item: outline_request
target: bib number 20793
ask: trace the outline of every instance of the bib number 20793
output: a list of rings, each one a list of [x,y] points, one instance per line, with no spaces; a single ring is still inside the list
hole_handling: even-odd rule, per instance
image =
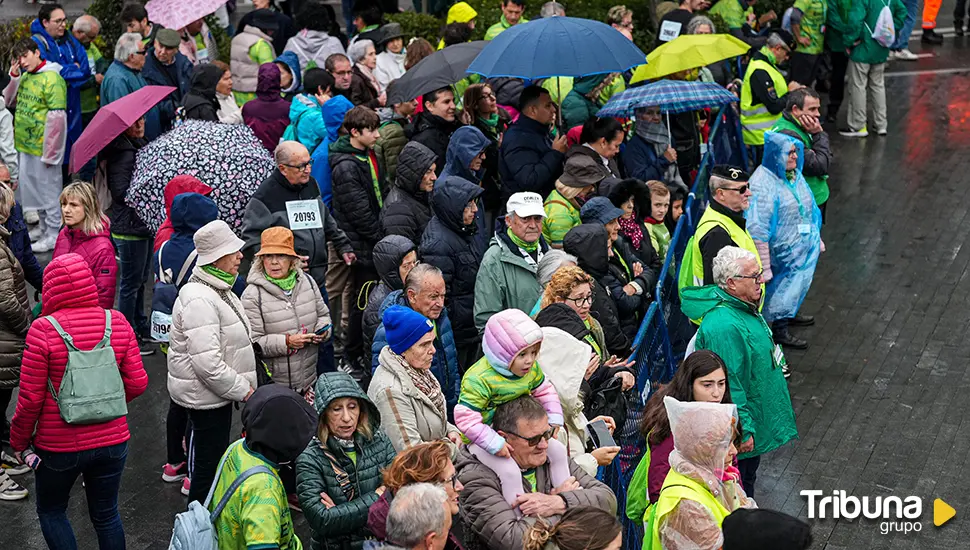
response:
[[[300,201],[290,201],[286,202],[287,215],[289,224],[291,230],[314,229],[323,228],[320,214],[319,201],[315,200],[302,200]]]

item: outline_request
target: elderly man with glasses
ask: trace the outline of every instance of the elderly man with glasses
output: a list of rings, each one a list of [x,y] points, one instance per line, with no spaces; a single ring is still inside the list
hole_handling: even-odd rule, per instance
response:
[[[477,546],[491,550],[513,550],[522,548],[524,535],[539,516],[554,523],[568,509],[583,506],[592,506],[612,513],[616,513],[616,497],[608,487],[587,474],[573,461],[569,459],[570,477],[557,488],[552,485],[547,449],[555,431],[550,427],[547,414],[540,402],[529,394],[497,407],[492,422],[492,428],[505,438],[512,458],[522,471],[524,493],[511,505],[506,502],[498,475],[465,448],[460,451],[456,465],[458,479],[464,487],[459,494],[459,517],[463,521],[465,537],[477,539]]]
[[[757,309],[761,300],[764,275],[756,254],[734,246],[727,246],[718,252],[713,265],[713,285],[686,288],[681,293],[683,311],[691,318],[704,318],[695,337],[696,350],[707,349],[718,354],[726,366],[732,401],[737,405],[741,443],[738,447],[738,464],[744,489],[749,497],[754,497],[757,472],[761,456],[786,444],[797,437],[794,414],[786,381],[789,369],[780,345],[774,343],[771,329]]]
[[[148,85],[141,72],[146,62],[146,47],[139,33],[125,33],[120,36],[116,43],[114,53],[114,60],[106,71],[101,87],[101,107],[106,105]],[[159,106],[155,106],[145,114],[145,138],[150,141],[162,134]]]

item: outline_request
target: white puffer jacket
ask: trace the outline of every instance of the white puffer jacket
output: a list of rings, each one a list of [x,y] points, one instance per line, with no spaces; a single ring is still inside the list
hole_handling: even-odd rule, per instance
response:
[[[255,359],[250,335],[251,328],[240,300],[232,293],[229,285],[196,266],[189,281],[181,289],[173,307],[169,350],[167,387],[172,400],[184,407],[196,410],[214,409],[232,402],[241,402],[256,385]]]
[[[291,355],[286,343],[286,335],[291,334],[311,333],[331,323],[330,313],[314,280],[302,270],[302,262],[296,262],[293,267],[299,271],[297,282],[289,296],[278,286],[266,278],[262,262],[257,258],[253,263],[247,279],[247,286],[242,295],[242,303],[251,326],[253,340],[261,346],[265,360],[270,368],[275,383],[285,385],[300,393],[315,383],[318,357],[318,345],[308,344]]]
[[[587,436],[585,428],[588,423],[583,411],[584,407],[583,397],[580,393],[581,384],[593,349],[585,342],[578,340],[563,330],[553,327],[542,327],[543,339],[537,361],[545,376],[555,388],[560,400],[565,420],[565,424],[558,434],[559,441],[566,446],[570,457],[591,476],[596,476],[598,465],[595,457],[585,451]]]

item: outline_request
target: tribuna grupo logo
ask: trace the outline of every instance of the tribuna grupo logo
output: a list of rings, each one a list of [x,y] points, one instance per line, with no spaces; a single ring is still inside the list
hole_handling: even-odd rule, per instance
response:
[[[923,499],[915,496],[900,497],[896,496],[867,496],[859,497],[848,495],[845,491],[837,490],[826,496],[822,490],[801,490],[800,495],[808,499],[808,519],[840,519],[855,520],[861,517],[866,519],[879,521],[881,534],[921,532],[922,528],[921,518],[923,511]],[[935,499],[934,504],[934,524],[939,527],[954,517],[956,511],[940,499]]]

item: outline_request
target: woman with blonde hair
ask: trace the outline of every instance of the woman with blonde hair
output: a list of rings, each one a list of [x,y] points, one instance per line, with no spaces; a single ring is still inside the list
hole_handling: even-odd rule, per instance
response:
[[[604,510],[593,507],[577,507],[568,509],[554,525],[543,519],[539,519],[526,533],[523,543],[523,550],[541,550],[545,549],[566,550],[619,550],[622,546],[622,526],[614,515]]]
[[[98,306],[110,310],[114,303],[118,268],[109,228],[109,221],[100,208],[94,186],[86,182],[75,182],[64,188],[59,197],[62,219],[64,226],[58,235],[53,252],[53,258],[69,253],[75,253],[81,256],[91,269],[98,292]]]

